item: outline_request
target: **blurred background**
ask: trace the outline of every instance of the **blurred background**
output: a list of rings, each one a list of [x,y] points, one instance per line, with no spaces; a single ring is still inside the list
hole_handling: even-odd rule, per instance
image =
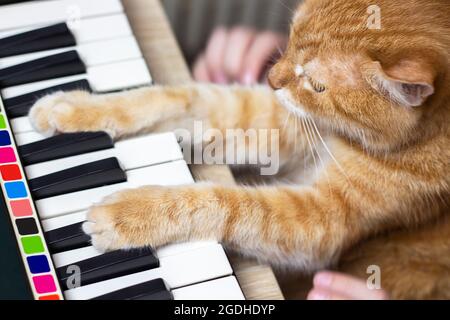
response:
[[[205,47],[209,37],[214,29],[219,26],[225,26],[229,28],[236,26],[246,26],[256,29],[260,31],[269,30],[285,34],[288,32],[291,16],[297,5],[301,1],[297,0],[161,0],[187,61],[192,64],[197,56]]]

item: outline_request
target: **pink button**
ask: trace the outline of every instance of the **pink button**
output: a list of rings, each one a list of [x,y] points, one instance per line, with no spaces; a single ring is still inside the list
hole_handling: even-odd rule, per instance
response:
[[[11,163],[16,162],[16,157],[13,148],[9,147],[5,148],[0,148],[0,163]]]
[[[39,276],[33,277],[33,281],[37,292],[40,294],[55,292],[56,290],[56,286],[54,280],[54,278],[50,275],[46,275],[42,276]]]
[[[31,216],[33,213],[30,202],[29,200],[25,199],[26,200],[21,200],[11,201],[10,203],[12,211],[15,217],[20,217]]]

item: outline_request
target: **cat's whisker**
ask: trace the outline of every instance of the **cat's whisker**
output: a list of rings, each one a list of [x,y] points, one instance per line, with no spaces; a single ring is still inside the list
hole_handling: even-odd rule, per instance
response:
[[[325,164],[323,161],[318,148],[316,142],[317,139],[315,138],[316,136],[309,122],[309,120],[307,117],[305,120],[306,127],[308,131],[312,143],[315,151],[316,152],[320,162],[321,162],[322,166],[326,165]]]
[[[357,136],[357,138],[359,139],[359,143],[362,147],[364,151],[363,141],[362,143],[362,137],[360,129],[355,129],[354,131]]]
[[[361,137],[363,147],[363,151],[367,154],[369,152],[368,147],[367,139],[366,138],[365,131],[363,129],[359,129]]]
[[[282,1],[284,0],[278,0],[281,5],[283,6],[293,14],[295,14],[295,13],[294,9],[290,8],[287,4]]]
[[[286,118],[284,122],[283,128],[283,132],[284,130],[285,132],[288,125],[291,115],[291,112],[287,112]]]
[[[295,134],[294,137],[294,154],[297,154],[297,134]],[[298,128],[298,118],[294,116],[295,124],[295,132],[297,132]]]
[[[306,125],[305,118],[302,117],[301,120],[302,127],[304,131],[309,147],[311,154],[313,158],[313,160],[316,170],[318,169],[317,163],[312,146],[308,133],[306,129]]]
[[[337,166],[339,170],[346,178],[349,182],[350,184],[351,182],[348,176],[343,168],[333,154],[324,140],[318,129],[314,119],[310,118],[308,119],[310,119],[313,126],[318,135],[319,138],[328,154],[329,154],[331,158]]]
[[[291,118],[292,114],[291,112],[287,112],[286,119],[282,128],[282,130],[285,134],[288,140],[287,142],[290,144],[292,143],[292,134],[290,134],[290,132],[289,128],[291,128],[292,127],[291,122]],[[294,133],[294,142],[296,141],[297,137],[297,135],[295,131]],[[294,154],[296,151],[295,146],[294,148]]]
[[[284,55],[283,54],[283,49],[278,45],[277,44],[277,49],[280,56]]]
[[[321,134],[316,130],[314,131],[312,127],[311,120],[313,119],[309,118],[305,118],[305,123],[309,131],[311,136],[312,142],[317,153],[319,160],[322,165],[322,168],[325,168],[325,163],[322,158],[320,154],[319,149],[317,146],[316,142],[317,138],[315,137]],[[320,170],[325,172],[325,174],[330,194],[332,193],[332,191],[329,174],[327,170]]]

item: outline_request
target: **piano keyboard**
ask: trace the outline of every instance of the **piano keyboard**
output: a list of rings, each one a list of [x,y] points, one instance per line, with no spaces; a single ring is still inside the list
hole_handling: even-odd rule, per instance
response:
[[[38,98],[55,91],[80,89],[100,93],[112,92],[152,84],[152,79],[119,0],[47,0],[0,7],[0,161],[1,187],[26,271],[34,299],[117,300],[157,300],[178,299],[183,300],[240,299],[244,297],[222,246],[214,242],[203,242],[178,244],[156,249],[149,248],[101,253],[91,245],[89,237],[81,231],[81,227],[90,206],[116,191],[148,185],[174,186],[194,183],[174,133],[151,135],[115,142],[104,132],[91,132],[68,134],[47,138],[34,131],[27,117],[30,108]]]

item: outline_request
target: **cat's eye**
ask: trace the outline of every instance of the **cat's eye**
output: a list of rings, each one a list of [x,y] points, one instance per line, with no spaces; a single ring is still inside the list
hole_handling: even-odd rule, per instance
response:
[[[319,82],[309,77],[308,79],[315,92],[319,93],[323,93],[326,89],[326,87],[322,84]]]

